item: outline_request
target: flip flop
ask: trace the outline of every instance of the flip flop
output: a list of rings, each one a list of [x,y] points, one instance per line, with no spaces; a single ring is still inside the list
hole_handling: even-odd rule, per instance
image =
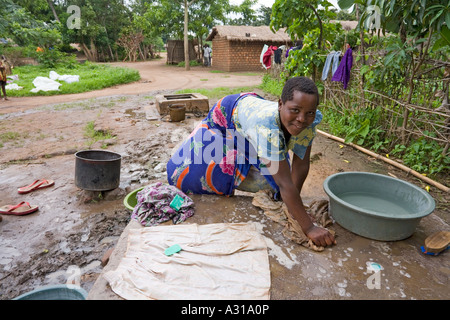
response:
[[[32,206],[27,202],[22,202],[14,206],[10,205],[0,207],[0,214],[17,215],[25,215],[34,212],[38,210],[38,206]]]
[[[49,187],[55,184],[53,180],[39,179],[30,184],[30,185],[19,188],[18,189],[18,193],[21,194],[25,194],[31,192],[35,190]]]

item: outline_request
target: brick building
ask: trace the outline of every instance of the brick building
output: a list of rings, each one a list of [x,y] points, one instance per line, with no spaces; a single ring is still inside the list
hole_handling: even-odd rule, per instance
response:
[[[264,70],[260,61],[261,53],[265,44],[269,46],[282,46],[280,45],[292,46],[292,42],[289,36],[283,28],[274,33],[270,30],[269,26],[215,26],[207,38],[206,41],[212,41],[212,68],[224,71],[259,71]]]

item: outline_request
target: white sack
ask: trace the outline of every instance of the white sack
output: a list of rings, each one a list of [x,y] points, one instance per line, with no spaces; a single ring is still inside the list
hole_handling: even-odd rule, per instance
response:
[[[33,81],[33,85],[36,87],[30,91],[34,93],[41,91],[54,91],[58,90],[61,85],[59,82],[53,80],[46,77],[42,77],[38,76]]]

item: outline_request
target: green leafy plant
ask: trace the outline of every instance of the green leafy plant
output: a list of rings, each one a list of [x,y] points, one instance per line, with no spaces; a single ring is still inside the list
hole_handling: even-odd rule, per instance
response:
[[[450,170],[450,157],[445,156],[442,154],[443,148],[434,140],[429,141],[424,135],[411,143],[407,147],[401,144],[396,145],[391,154],[396,156],[403,160],[403,162],[417,172],[433,175]],[[434,134],[429,132],[423,132],[427,136],[434,136]]]

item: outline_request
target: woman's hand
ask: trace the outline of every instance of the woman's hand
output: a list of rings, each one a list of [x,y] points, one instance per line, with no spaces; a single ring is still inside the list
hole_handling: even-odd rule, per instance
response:
[[[324,247],[328,245],[336,244],[336,241],[334,237],[327,229],[313,225],[307,232],[305,232],[306,236],[312,240],[317,246],[320,246]]]

